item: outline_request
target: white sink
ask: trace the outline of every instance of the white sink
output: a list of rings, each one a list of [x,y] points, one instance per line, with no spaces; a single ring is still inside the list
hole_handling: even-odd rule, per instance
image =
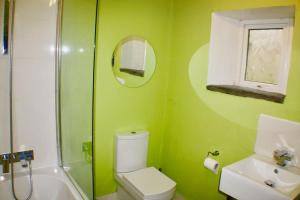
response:
[[[280,167],[275,164],[272,160],[258,155],[254,155],[245,159],[223,168],[222,171],[220,185],[220,190],[226,194],[236,199],[243,200],[289,200],[293,199],[300,200],[300,169],[292,167]],[[268,185],[264,182],[268,181]],[[268,186],[271,184],[273,186]]]

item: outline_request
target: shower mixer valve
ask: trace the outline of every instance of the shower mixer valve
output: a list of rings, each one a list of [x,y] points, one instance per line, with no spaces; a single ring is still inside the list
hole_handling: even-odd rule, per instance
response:
[[[3,173],[9,173],[9,164],[12,162],[17,163],[15,162],[20,162],[23,168],[26,168],[28,165],[28,161],[34,160],[34,151],[32,150],[27,150],[29,151],[24,151],[13,153],[9,153],[1,154],[0,157],[0,165],[2,165],[3,169],[2,168]]]
[[[10,160],[9,162],[10,158],[10,154],[2,154],[0,158],[0,165],[1,163],[3,168],[2,169],[3,174],[5,173],[9,173],[9,166]]]

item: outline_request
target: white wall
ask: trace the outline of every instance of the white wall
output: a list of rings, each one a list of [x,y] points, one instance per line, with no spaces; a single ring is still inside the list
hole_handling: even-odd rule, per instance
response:
[[[0,153],[7,152],[9,151],[9,144],[8,146],[9,138],[9,71],[9,57],[8,55],[4,55],[0,52]],[[4,37],[3,29],[4,13],[2,12],[4,9],[4,3],[2,0],[0,3],[1,10],[0,19],[1,24],[0,33],[0,44],[1,46],[0,51],[4,50],[3,49],[3,35]]]
[[[56,4],[50,6],[53,0],[16,0],[15,16],[14,45],[13,79],[14,135],[14,147],[17,152],[22,144],[35,150],[35,160],[32,166],[39,167],[57,164],[56,137],[55,110],[55,60],[54,53],[56,29],[56,17],[57,9]],[[0,134],[0,144],[3,144],[2,139]],[[0,120],[4,117],[0,115]],[[8,140],[5,144],[9,145]]]
[[[9,152],[9,62],[8,57],[4,55],[0,55],[0,154],[5,152]]]

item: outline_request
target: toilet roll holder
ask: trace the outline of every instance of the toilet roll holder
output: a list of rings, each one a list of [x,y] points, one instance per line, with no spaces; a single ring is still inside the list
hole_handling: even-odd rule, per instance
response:
[[[212,158],[210,158],[210,155],[216,157],[214,156],[219,156],[219,154],[220,154],[218,150],[216,150],[212,152],[210,151],[208,152],[206,157],[204,161],[204,167],[208,169],[214,173],[215,174],[217,174],[219,169],[219,165],[218,161]]]
[[[217,150],[213,152],[210,151],[208,152],[206,157],[209,157],[209,155],[215,156],[219,156],[220,154],[218,150]]]

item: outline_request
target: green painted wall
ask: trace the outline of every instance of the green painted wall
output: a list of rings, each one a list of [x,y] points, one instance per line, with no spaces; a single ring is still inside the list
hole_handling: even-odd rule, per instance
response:
[[[95,177],[96,197],[115,191],[115,186],[113,166],[113,137],[116,131],[123,131],[137,129],[147,129],[151,132],[149,159],[149,165],[163,168],[164,172],[177,182],[179,191],[189,200],[210,199],[226,199],[218,191],[219,177],[203,168],[203,161],[208,151],[217,149],[222,153],[218,158],[222,166],[236,161],[253,153],[253,146],[255,141],[257,121],[260,113],[264,113],[293,120],[300,121],[300,80],[298,76],[300,72],[300,11],[300,0],[187,0],[101,0],[99,7],[95,93]],[[267,101],[233,96],[209,91],[205,88],[207,76],[210,23],[211,12],[216,11],[269,6],[290,5],[295,3],[297,7],[293,47],[293,55],[289,81],[288,95],[284,104],[279,104]],[[155,51],[157,58],[157,68],[151,81],[139,88],[127,88],[122,86],[114,79],[111,67],[111,56],[118,41],[130,35],[140,35],[149,40]]]
[[[260,113],[264,113],[293,120],[300,121],[300,81],[299,77],[300,71],[300,0],[212,0],[208,1],[200,0],[175,0],[172,38],[172,61],[170,71],[169,92],[167,106],[167,125],[164,137],[164,147],[162,151],[162,169],[178,183],[178,188],[188,200],[210,199],[208,200],[225,199],[218,191],[219,177],[203,168],[203,161],[208,151],[216,149],[222,154],[217,158],[223,166],[252,154],[256,135],[257,121]],[[233,96],[209,91],[205,88],[207,76],[208,60],[208,54],[210,35],[211,12],[217,11],[269,6],[289,5],[296,4],[297,12],[294,36],[292,62],[289,79],[288,94],[284,105],[261,100]]]
[[[115,186],[113,166],[114,150],[114,136],[117,131],[129,131],[134,130],[145,129],[150,130],[149,165],[159,166],[160,160],[160,148],[162,141],[165,113],[165,107],[167,91],[167,80],[169,61],[168,47],[170,42],[169,34],[171,17],[170,0],[100,0],[99,11],[97,47],[95,94],[95,136],[94,140],[95,160],[95,186],[96,196],[107,194],[115,191]],[[156,54],[157,66],[151,81],[139,88],[127,88],[119,84],[115,78],[112,71],[111,62],[113,52],[117,44],[123,39],[131,35],[136,36],[141,36],[148,40],[152,46]]]

